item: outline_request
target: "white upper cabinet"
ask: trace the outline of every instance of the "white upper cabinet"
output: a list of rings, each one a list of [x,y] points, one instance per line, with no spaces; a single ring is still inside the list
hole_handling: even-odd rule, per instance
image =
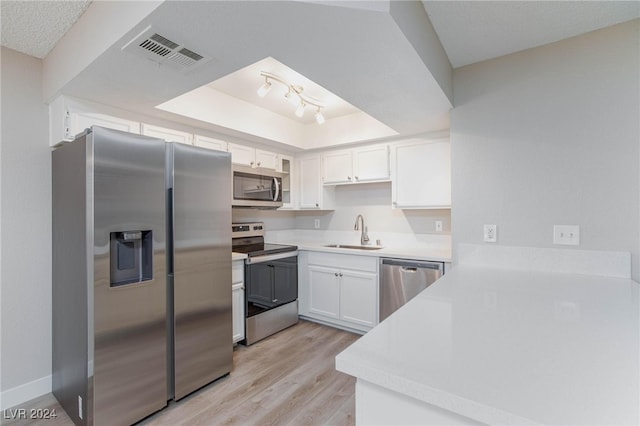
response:
[[[321,172],[321,157],[319,153],[312,155],[304,156],[299,159],[299,165],[300,183],[298,196],[300,209],[309,209],[328,210],[333,208],[333,188],[327,188],[322,185]]]
[[[73,139],[77,134],[94,125],[117,130],[138,134],[140,134],[140,123],[128,120],[118,118],[102,114],[94,113],[69,113],[69,125],[67,131],[67,139]]]
[[[276,170],[278,157],[276,153],[271,152],[231,143],[228,144],[228,149],[232,156],[232,161],[234,164],[238,164],[256,168],[266,168]]]
[[[222,151],[227,152],[228,148],[227,142],[221,140],[203,136],[199,135],[195,135],[194,140],[194,145],[197,146],[213,150]]]
[[[450,144],[448,140],[436,140],[432,141],[418,140],[411,140],[394,146],[392,153],[392,207],[397,208],[417,208],[434,209],[451,207],[451,169]]]
[[[389,145],[375,145],[348,150],[334,151],[328,152],[323,155],[323,184],[328,185],[359,183],[378,181],[387,181],[390,179],[389,156]]]
[[[258,149],[255,149],[255,155],[256,167],[265,168],[276,170],[277,168],[278,155],[275,153]]]
[[[365,147],[354,150],[353,154],[354,164],[354,178],[356,182],[381,181],[390,180],[389,145],[376,145],[375,146]]]
[[[191,145],[193,144],[193,134],[176,130],[148,124],[143,123],[141,126],[142,134],[148,136],[163,139],[169,142],[174,142],[186,144]]]
[[[323,180],[324,184],[332,184],[353,183],[353,159],[351,151],[333,151],[323,154],[322,158],[323,162]]]

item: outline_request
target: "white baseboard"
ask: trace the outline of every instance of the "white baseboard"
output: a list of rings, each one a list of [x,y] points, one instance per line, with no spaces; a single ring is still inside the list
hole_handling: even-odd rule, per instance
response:
[[[48,393],[52,392],[52,376],[50,375],[44,377],[4,391],[2,391],[0,399],[1,403],[0,410],[11,408]]]

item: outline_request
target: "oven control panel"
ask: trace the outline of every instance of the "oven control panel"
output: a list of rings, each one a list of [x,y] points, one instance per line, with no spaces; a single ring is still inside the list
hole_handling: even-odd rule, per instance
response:
[[[244,237],[263,236],[264,234],[264,222],[252,222],[250,223],[232,223],[232,238]]]

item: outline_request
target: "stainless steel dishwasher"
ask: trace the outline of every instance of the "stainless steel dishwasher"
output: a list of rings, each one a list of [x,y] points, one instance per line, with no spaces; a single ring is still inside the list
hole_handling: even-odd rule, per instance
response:
[[[382,321],[407,302],[442,276],[444,272],[444,263],[438,262],[410,260],[386,258],[381,258],[381,270],[379,286],[379,321]]]

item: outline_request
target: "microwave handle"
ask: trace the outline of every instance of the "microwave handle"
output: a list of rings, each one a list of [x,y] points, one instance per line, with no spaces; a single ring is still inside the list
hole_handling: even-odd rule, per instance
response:
[[[273,176],[273,180],[275,187],[275,193],[273,199],[273,201],[277,201],[279,196],[280,188],[278,180],[278,178],[274,177]]]

